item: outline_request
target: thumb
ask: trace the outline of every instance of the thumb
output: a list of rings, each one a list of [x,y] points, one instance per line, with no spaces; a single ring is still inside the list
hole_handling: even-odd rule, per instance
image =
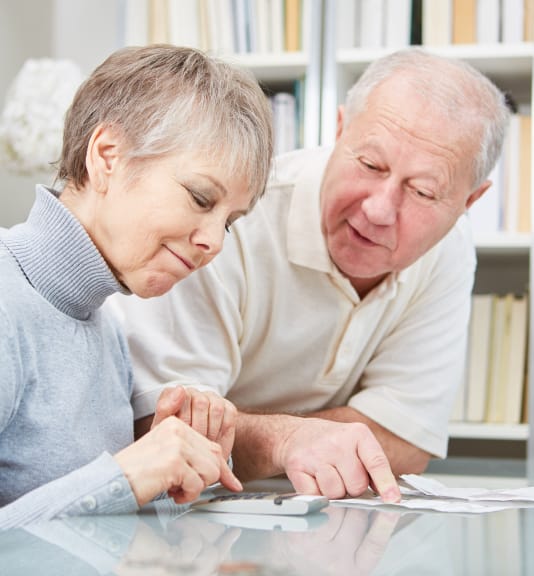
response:
[[[153,428],[169,416],[176,416],[180,410],[187,395],[185,389],[181,386],[177,386],[174,388],[168,388],[164,389],[159,398],[156,407],[154,417],[151,428]]]

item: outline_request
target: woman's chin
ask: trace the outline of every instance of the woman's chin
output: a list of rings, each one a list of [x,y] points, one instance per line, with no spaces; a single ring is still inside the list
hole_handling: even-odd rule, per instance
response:
[[[174,285],[184,278],[177,278],[176,276],[166,275],[158,275],[157,277],[153,277],[146,281],[132,284],[128,286],[131,292],[141,298],[151,298],[161,296],[171,290]]]

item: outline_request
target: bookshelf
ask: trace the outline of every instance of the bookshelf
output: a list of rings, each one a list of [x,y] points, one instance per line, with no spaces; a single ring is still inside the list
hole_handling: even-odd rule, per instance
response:
[[[272,98],[275,132],[275,152],[279,153],[303,146],[314,146],[319,143],[320,125],[320,98],[321,66],[323,42],[311,42],[312,38],[322,38],[323,21],[322,0],[130,0],[119,3],[122,44],[129,45],[165,42],[197,48],[252,71],[268,97]],[[278,147],[282,140],[287,141],[288,146]],[[276,135],[277,131],[283,133],[279,141]],[[282,98],[274,99],[276,94],[282,94]]]

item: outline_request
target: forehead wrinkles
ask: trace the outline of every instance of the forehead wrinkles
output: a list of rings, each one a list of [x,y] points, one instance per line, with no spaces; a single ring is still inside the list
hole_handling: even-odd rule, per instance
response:
[[[443,157],[452,163],[461,159],[462,139],[460,134],[454,134],[454,130],[450,128],[449,119],[443,114],[439,115],[427,106],[418,107],[416,112],[415,106],[410,113],[400,111],[394,106],[384,104],[377,108],[376,120],[377,128],[381,127],[396,137],[402,140],[407,139],[407,143],[424,149],[432,154]],[[376,131],[372,130],[370,136]]]

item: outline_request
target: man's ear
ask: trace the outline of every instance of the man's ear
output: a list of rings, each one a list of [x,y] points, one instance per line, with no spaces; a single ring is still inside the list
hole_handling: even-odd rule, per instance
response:
[[[86,156],[86,165],[89,182],[96,191],[105,193],[107,191],[109,178],[116,166],[118,157],[119,142],[116,133],[109,126],[99,125],[92,133],[88,146]]]
[[[491,180],[487,180],[478,188],[469,195],[466,202],[466,210],[470,208],[474,202],[478,200],[490,187],[492,184]]]
[[[343,128],[344,114],[345,110],[343,105],[339,105],[337,111],[336,136],[336,141],[338,140],[341,135]]]

